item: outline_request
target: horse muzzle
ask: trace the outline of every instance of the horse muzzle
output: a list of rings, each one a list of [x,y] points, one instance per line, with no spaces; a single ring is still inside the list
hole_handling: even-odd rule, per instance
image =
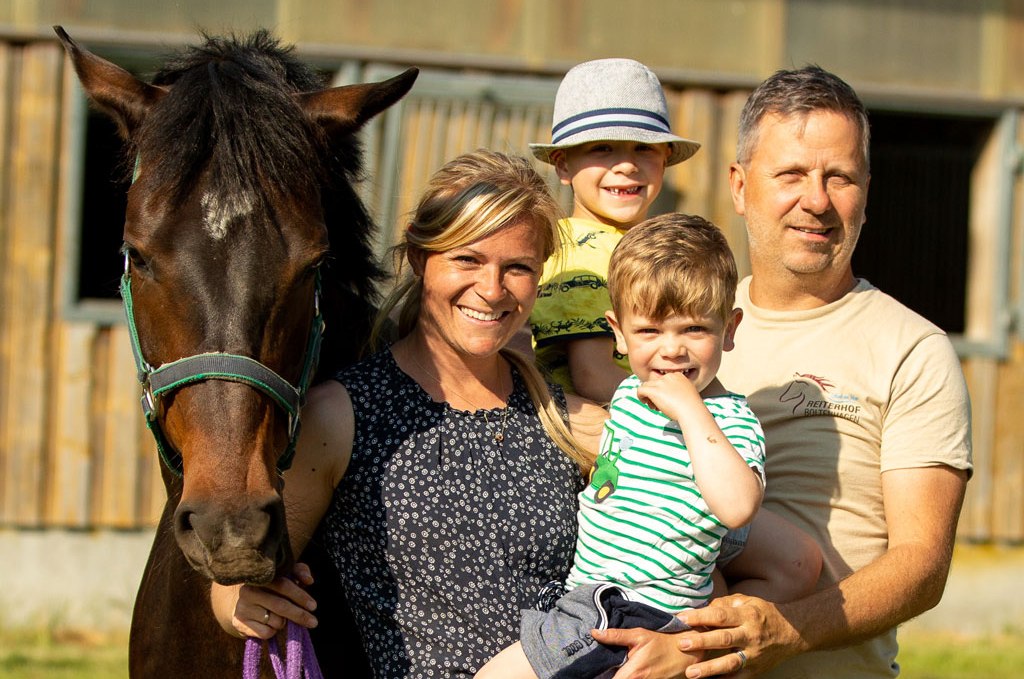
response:
[[[285,521],[284,506],[280,496],[275,493],[263,500],[254,500],[237,510],[226,510],[220,504],[195,500],[183,500],[175,512],[174,529],[177,542],[191,566],[200,573],[222,585],[243,583],[268,584],[291,558]]]

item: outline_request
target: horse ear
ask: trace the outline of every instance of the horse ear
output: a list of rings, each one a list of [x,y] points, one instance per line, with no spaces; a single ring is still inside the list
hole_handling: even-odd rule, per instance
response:
[[[81,83],[91,101],[115,121],[123,138],[127,140],[141,123],[149,109],[166,94],[166,89],[142,82],[125,70],[77,45],[61,26],[53,26],[55,31],[70,59]]]
[[[298,94],[300,104],[314,120],[330,133],[349,133],[357,130],[373,117],[397,102],[410,90],[418,75],[419,69],[411,67],[404,72],[388,80],[378,83],[357,84]]]

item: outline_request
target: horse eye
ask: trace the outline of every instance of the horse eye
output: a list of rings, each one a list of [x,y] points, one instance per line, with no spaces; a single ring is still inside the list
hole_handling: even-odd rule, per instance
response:
[[[127,257],[131,264],[132,268],[141,271],[148,271],[149,267],[149,264],[146,258],[135,248],[125,243],[122,247],[122,253]]]
[[[327,268],[327,263],[330,256],[329,254],[324,254],[318,258],[309,265],[308,272],[311,275],[320,273]]]

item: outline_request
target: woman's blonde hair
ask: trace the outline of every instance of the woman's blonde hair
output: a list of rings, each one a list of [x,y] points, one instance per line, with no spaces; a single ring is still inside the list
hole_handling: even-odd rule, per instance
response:
[[[404,337],[412,331],[419,319],[423,281],[405,268],[408,251],[413,248],[430,253],[445,252],[479,241],[514,223],[529,222],[541,233],[544,260],[562,248],[565,235],[559,221],[561,209],[550,193],[543,179],[524,158],[481,149],[458,157],[444,165],[431,177],[409,222],[402,241],[391,249],[399,282],[380,308],[371,337],[372,346],[379,347],[394,310],[398,309],[397,338]],[[576,441],[552,399],[546,383],[533,363],[513,350],[503,349],[499,353],[514,366],[522,376],[547,434],[560,449],[584,469],[591,465],[593,456]]]

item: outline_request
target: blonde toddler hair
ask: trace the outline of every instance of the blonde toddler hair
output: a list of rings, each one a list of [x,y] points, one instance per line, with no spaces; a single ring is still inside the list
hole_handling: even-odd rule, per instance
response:
[[[707,315],[726,321],[733,308],[738,277],[735,261],[727,241],[718,227],[699,216],[671,213],[650,218],[630,229],[616,247],[610,259],[608,285],[613,310],[620,319],[624,313],[633,313],[657,320],[676,314],[697,317]]]

